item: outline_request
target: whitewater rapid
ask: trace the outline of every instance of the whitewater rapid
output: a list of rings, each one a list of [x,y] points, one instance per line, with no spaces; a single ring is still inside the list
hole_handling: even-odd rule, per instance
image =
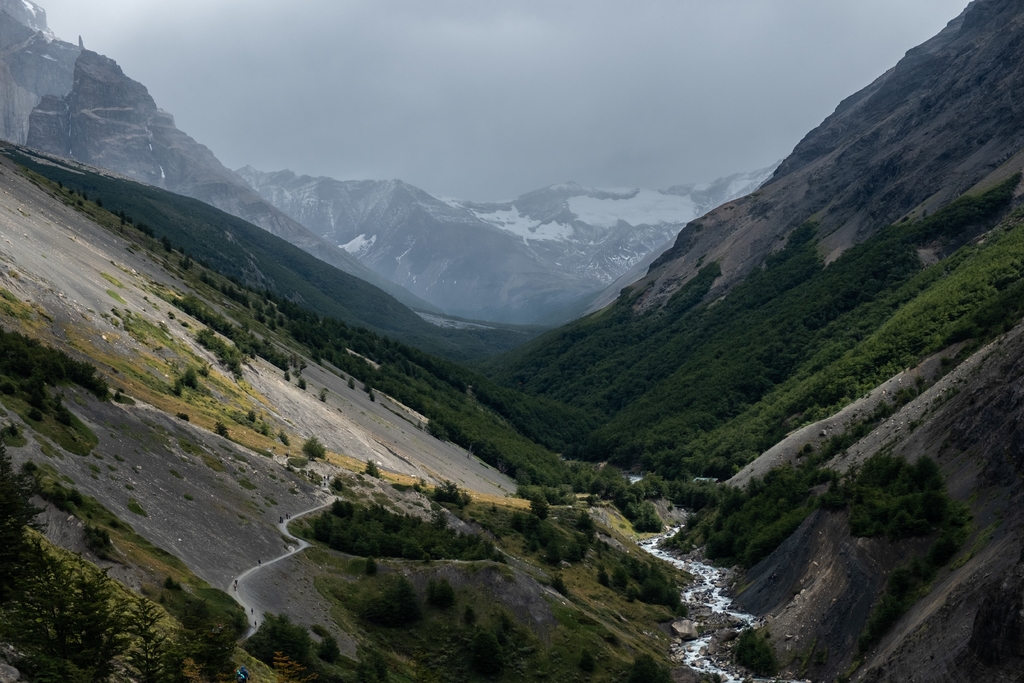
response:
[[[709,676],[718,675],[724,683],[740,683],[746,680],[767,680],[753,678],[733,665],[728,652],[721,648],[714,647],[713,640],[722,641],[722,636],[731,630],[731,635],[746,628],[760,626],[761,622],[757,617],[732,609],[732,600],[723,592],[729,581],[728,571],[708,564],[694,554],[679,556],[660,547],[662,542],[677,533],[681,527],[677,527],[639,543],[644,551],[669,563],[693,576],[693,580],[681,594],[681,600],[689,609],[689,618],[695,623],[702,622],[706,629],[696,640],[673,643],[670,653],[671,659]]]

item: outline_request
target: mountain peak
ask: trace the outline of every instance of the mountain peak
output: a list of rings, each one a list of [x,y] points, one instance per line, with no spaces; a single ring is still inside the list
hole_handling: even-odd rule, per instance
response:
[[[44,9],[30,0],[0,0],[0,10],[8,14],[20,23],[34,31],[40,32],[48,40],[54,40],[56,35],[47,27],[46,13]]]

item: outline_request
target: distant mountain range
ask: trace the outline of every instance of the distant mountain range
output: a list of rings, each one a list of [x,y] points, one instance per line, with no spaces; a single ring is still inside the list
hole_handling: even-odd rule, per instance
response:
[[[615,280],[651,254],[663,251],[686,223],[725,202],[755,190],[773,172],[774,166],[754,172],[738,174],[707,184],[682,185],[660,191],[639,189],[598,190],[567,183],[540,189],[508,202],[482,203],[437,197],[401,181],[341,181],[325,177],[300,176],[288,170],[269,173],[246,167],[236,171],[269,203],[329,242],[356,256],[369,268],[454,316],[515,323],[560,322],[573,317]]]

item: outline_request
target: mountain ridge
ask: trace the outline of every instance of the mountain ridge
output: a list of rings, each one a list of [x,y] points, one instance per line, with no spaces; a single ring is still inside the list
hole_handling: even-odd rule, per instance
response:
[[[512,322],[551,322],[569,319],[624,272],[662,245],[692,217],[764,181],[773,167],[708,183],[677,186],[663,192],[642,189],[600,190],[569,182],[542,188],[507,202],[476,202],[433,196],[403,181],[340,181],[325,177],[300,176],[292,171],[262,172],[248,166],[235,171],[268,201],[317,234],[358,256],[370,268],[456,316]]]

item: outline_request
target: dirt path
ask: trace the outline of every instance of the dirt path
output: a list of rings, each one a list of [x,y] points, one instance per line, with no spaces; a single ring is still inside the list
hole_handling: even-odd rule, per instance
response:
[[[286,553],[265,562],[260,561],[256,566],[251,567],[239,575],[226,587],[227,591],[243,609],[247,611],[249,627],[242,640],[247,639],[255,633],[265,614],[263,607],[246,589],[247,579],[260,570],[273,564],[292,556],[310,546],[309,543],[292,535],[287,529],[287,525],[292,521],[330,506],[333,501],[299,513],[293,516],[284,518],[277,526],[282,535],[297,542],[297,546],[291,549]]]

